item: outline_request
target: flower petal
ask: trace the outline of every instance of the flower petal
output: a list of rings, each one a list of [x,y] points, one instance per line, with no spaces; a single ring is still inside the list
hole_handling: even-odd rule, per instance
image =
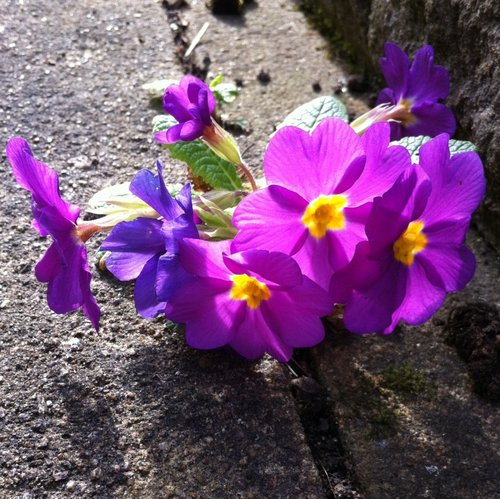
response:
[[[475,257],[469,249],[461,245],[457,245],[429,244],[416,258],[425,270],[428,278],[435,286],[441,287],[447,292],[452,292],[462,290],[472,278],[476,269]]]
[[[423,145],[420,150],[420,166],[425,170],[432,182],[433,187],[429,202],[429,207],[426,211],[426,221],[431,222],[446,219],[469,217],[478,206],[485,193],[485,180],[483,168],[480,158],[476,153],[472,152],[457,154],[450,158],[448,144],[448,136],[443,134]]]
[[[162,222],[153,219],[145,218],[139,218],[130,222],[123,222],[115,226],[101,246],[102,251],[110,251],[111,255],[107,258],[106,263],[107,268],[120,280],[136,279],[146,264],[152,257],[165,252],[165,240],[162,231]]]
[[[264,161],[264,171],[268,183],[281,185],[297,193],[307,201],[311,201],[321,194],[332,194],[342,179],[347,169],[356,158],[364,155],[363,148],[359,137],[352,128],[340,119],[332,118],[326,118],[314,130],[311,135],[297,127],[285,127],[279,130],[272,138],[266,151]]]
[[[153,318],[157,315],[165,310],[166,303],[159,300],[156,294],[156,281],[158,261],[158,257],[152,257],[146,264],[139,275],[135,283],[134,293],[136,310],[143,318]]]
[[[260,309],[255,310],[247,309],[244,320],[231,340],[229,345],[246,358],[255,358],[267,352],[274,358],[282,362],[288,361],[292,357],[293,349],[288,345],[273,331],[272,327],[265,319]]]
[[[276,186],[271,186],[265,189],[257,191],[244,198],[238,206],[233,216],[233,224],[240,231],[235,238],[232,247],[233,252],[257,248],[279,251],[292,255],[301,245],[309,232],[301,220],[308,203],[299,195],[282,187]]]
[[[18,183],[32,194],[34,202],[41,208],[52,206],[58,210],[61,216],[72,222],[76,221],[79,215],[80,211],[79,207],[65,202],[61,197],[59,189],[59,179],[57,173],[47,165],[37,160],[33,155],[28,143],[22,137],[12,137],[7,144],[6,155],[12,167],[14,175]]]
[[[130,185],[130,191],[150,206],[167,220],[171,220],[185,213],[177,202],[173,199],[166,188],[162,174],[162,165],[160,161],[157,161],[157,166],[158,174],[156,175],[148,170],[144,169],[137,173]]]
[[[386,328],[384,332],[388,333],[392,332],[399,322],[403,320],[411,325],[418,325],[425,322],[437,311],[444,301],[446,293],[443,289],[432,284],[427,277],[424,268],[416,258],[413,264],[404,268],[407,277],[403,300],[394,312],[390,326]],[[396,263],[401,267],[403,264]],[[403,274],[401,272],[399,278]]]
[[[398,101],[402,95],[404,96],[407,88],[408,82],[410,63],[408,56],[400,47],[390,42],[386,42],[384,45],[384,57],[380,58],[380,63],[383,74],[388,85],[393,91],[395,96],[395,100]]]
[[[231,272],[227,268],[223,260],[223,253],[229,253],[231,241],[229,240],[215,242],[196,239],[184,239],[179,242],[180,260],[186,271],[200,277],[206,277],[220,279],[228,282],[231,286],[230,277]]]
[[[346,304],[344,312],[344,325],[351,332],[361,334],[386,331],[391,324],[394,311],[398,308],[405,298],[407,274],[401,263],[395,262],[378,270],[378,279],[373,279],[375,268],[366,262],[370,267],[371,280],[370,284],[355,290]]]
[[[447,70],[442,66],[434,65],[434,52],[432,46],[426,44],[416,52],[412,65],[411,65],[407,91],[405,96],[419,101],[426,100],[436,101],[439,99],[444,99],[448,96],[450,84]]]
[[[398,177],[407,168],[411,168],[411,161],[410,156],[406,148],[399,146],[388,147],[390,136],[390,126],[386,123],[379,123],[371,126],[362,137],[362,141],[366,154],[366,163],[363,173],[353,187],[349,192],[349,206],[353,207],[361,205],[367,202],[371,202],[377,196],[383,195],[395,182]]]
[[[302,281],[302,274],[298,265],[294,259],[284,253],[278,252],[271,252],[264,250],[250,250],[242,252],[224,256],[224,261],[227,267],[235,274],[246,273],[271,286],[278,286],[280,290],[300,285]]]
[[[443,104],[426,101],[424,102],[415,104],[411,109],[411,113],[417,122],[404,128],[404,136],[413,136],[426,135],[431,137],[435,137],[441,133],[446,133],[452,136],[456,128],[456,122],[452,111]]]

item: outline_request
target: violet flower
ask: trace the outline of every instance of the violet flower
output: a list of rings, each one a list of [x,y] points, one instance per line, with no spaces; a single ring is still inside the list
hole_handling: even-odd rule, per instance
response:
[[[91,224],[75,225],[80,213],[80,208],[63,200],[60,195],[58,175],[55,171],[35,158],[27,142],[21,136],[9,139],[6,152],[17,182],[32,194],[33,225],[40,235],[52,237],[53,241],[35,268],[35,276],[39,281],[48,283],[47,298],[49,308],[55,312],[62,314],[81,308],[97,331],[99,328],[100,311],[90,289],[91,274],[87,261],[86,249],[84,243],[97,228],[89,228]]]
[[[299,266],[292,258],[284,254],[262,250],[253,250],[230,254],[230,241],[213,242],[184,239],[180,244],[180,258],[185,269],[197,277],[175,293],[166,306],[166,316],[173,321],[186,324],[186,341],[193,348],[210,349],[228,345],[245,357],[251,359],[258,358],[266,352],[280,361],[289,361],[295,347],[308,347],[318,343],[324,338],[324,329],[320,318],[331,312],[331,300],[327,293],[301,273]]]
[[[481,161],[473,151],[449,157],[448,135],[442,134],[420,148],[420,166],[406,171],[388,192],[374,201],[372,211],[366,225],[367,241],[359,243],[351,263],[332,278],[331,291],[335,302],[345,303],[344,320],[347,329],[355,333],[391,333],[401,320],[413,325],[421,324],[429,319],[442,304],[448,292],[461,290],[469,281],[475,272],[475,260],[473,254],[463,245],[471,216],[484,195],[485,183]]]
[[[204,82],[193,76],[187,75],[181,79],[179,85],[172,85],[167,88],[163,97],[163,106],[166,113],[172,115],[179,123],[166,131],[157,133],[155,136],[157,140],[163,143],[170,144],[180,141],[192,141],[202,136],[205,129],[213,124],[211,117],[216,107],[216,100],[214,95],[208,86]]]
[[[102,250],[111,252],[106,261],[106,267],[120,280],[136,279],[135,286],[135,303],[138,313],[145,318],[151,318],[164,310],[167,301],[177,287],[190,279],[190,275],[180,265],[178,254],[178,241],[185,237],[197,238],[198,234],[193,217],[190,185],[186,184],[174,200],[166,188],[162,175],[162,164],[158,160],[157,165],[158,172],[157,176],[148,170],[141,170],[135,177],[130,186],[130,191],[149,205],[160,215],[163,219],[139,218],[132,221],[119,223],[111,232],[101,246]]]
[[[389,147],[389,125],[383,123],[374,125],[360,138],[349,125],[338,119],[330,118],[322,121],[311,134],[295,127],[286,127],[279,130],[271,140],[264,158],[264,173],[269,186],[246,197],[237,208],[233,217],[233,223],[239,231],[233,243],[232,251],[242,251],[257,248],[283,252],[293,256],[300,266],[304,274],[327,290],[333,273],[347,264],[353,255],[356,244],[365,238],[364,226],[373,198],[386,192],[403,170],[411,165],[408,151],[401,147]]]
[[[411,65],[407,54],[395,44],[388,42],[384,44],[385,56],[381,58],[381,67],[388,86],[380,92],[377,101],[377,105],[388,104],[384,111],[385,117],[376,120],[396,120],[391,122],[391,136],[393,141],[406,136],[413,136],[424,135],[433,137],[441,133],[447,133],[452,136],[456,127],[455,119],[451,110],[441,103],[449,94],[449,78],[447,70],[442,66],[434,65],[434,52],[431,46],[425,45],[416,52],[415,57]]]
[[[234,138],[219,125],[212,117],[216,107],[216,99],[213,93],[205,83],[194,76],[186,75],[180,81],[179,85],[171,85],[166,89],[163,99],[163,106],[166,113],[171,115],[179,122],[167,130],[155,133],[155,139],[159,142],[165,144],[173,144],[180,141],[190,142],[199,138],[221,158],[241,168],[247,176],[248,172],[242,161],[239,149]]]

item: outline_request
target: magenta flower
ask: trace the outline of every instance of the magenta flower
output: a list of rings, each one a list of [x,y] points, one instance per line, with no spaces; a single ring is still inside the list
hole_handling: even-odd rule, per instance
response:
[[[134,292],[136,309],[142,317],[151,318],[164,311],[165,304],[177,287],[188,281],[191,277],[180,264],[178,242],[184,237],[197,238],[198,234],[193,217],[190,185],[186,184],[174,200],[166,189],[162,174],[162,164],[157,161],[158,176],[147,170],[141,170],[135,177],[130,186],[130,191],[152,207],[162,218],[161,220],[141,217],[129,222],[121,222],[114,228],[101,246],[102,250],[112,252],[106,261],[106,267],[120,280],[136,279]]]
[[[251,359],[258,358],[266,352],[280,361],[289,361],[295,347],[308,347],[318,343],[324,338],[324,329],[320,318],[331,312],[331,301],[327,293],[301,273],[299,266],[292,258],[282,253],[253,250],[229,254],[230,241],[214,242],[184,239],[180,244],[182,265],[197,278],[177,291],[168,303],[166,309],[167,317],[176,322],[186,324],[186,341],[192,348],[210,349],[228,345],[245,357]]]
[[[57,313],[66,313],[81,308],[97,331],[99,327],[100,311],[90,289],[91,273],[89,269],[84,242],[92,233],[83,229],[84,225],[77,227],[76,222],[80,213],[79,207],[69,204],[60,197],[58,174],[48,166],[38,161],[33,155],[28,143],[20,136],[9,139],[6,152],[17,182],[32,194],[33,227],[43,236],[51,235],[53,241],[35,268],[35,274],[39,282],[48,282],[47,298],[50,309]]]
[[[166,90],[163,99],[163,106],[166,113],[172,115],[179,123],[165,131],[156,133],[155,137],[157,141],[167,144],[171,144],[180,141],[192,141],[202,136],[206,128],[212,125],[211,116],[216,108],[216,100],[214,95],[210,89],[204,82],[193,76],[187,75],[181,79],[179,85],[171,85]]]
[[[434,55],[433,48],[428,45],[424,46],[417,51],[411,67],[407,54],[395,44],[388,42],[384,44],[385,56],[381,58],[381,67],[388,86],[380,92],[376,104],[389,104],[396,107],[386,108],[387,119],[396,120],[391,123],[391,136],[393,140],[399,139],[405,136],[412,136],[425,135],[433,137],[441,133],[447,133],[453,135],[456,125],[453,112],[440,102],[449,95],[449,78],[447,70],[442,66],[434,65]]]
[[[335,302],[345,303],[344,320],[347,329],[355,333],[391,333],[401,320],[413,325],[420,324],[428,320],[442,304],[448,292],[461,290],[469,281],[475,272],[475,260],[473,254],[463,245],[471,216],[484,195],[485,183],[481,161],[475,153],[469,152],[449,157],[448,136],[444,134],[422,146],[420,150],[420,166],[406,171],[388,192],[374,201],[372,211],[366,225],[367,241],[359,243],[351,263],[332,278],[331,289]]]
[[[411,166],[407,150],[401,147],[389,147],[389,125],[385,123],[374,125],[360,138],[349,125],[338,119],[324,119],[311,134],[294,127],[286,127],[279,130],[271,140],[264,158],[264,173],[269,186],[246,197],[237,208],[233,217],[233,223],[239,231],[233,243],[232,251],[242,251],[257,248],[279,251],[294,256],[304,274],[327,290],[333,273],[347,264],[352,257],[357,243],[366,238],[364,226],[373,198],[386,192],[403,170]]]

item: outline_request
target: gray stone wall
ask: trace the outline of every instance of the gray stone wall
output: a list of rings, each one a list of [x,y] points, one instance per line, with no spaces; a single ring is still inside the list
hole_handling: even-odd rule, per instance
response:
[[[456,137],[472,141],[477,145],[486,169],[488,187],[486,197],[479,212],[478,218],[485,236],[500,250],[500,135],[498,116],[500,109],[500,3],[496,0],[313,0],[332,18],[335,28],[351,46],[355,56],[363,67],[371,74],[380,75],[378,60],[382,54],[384,41],[392,41],[398,44],[412,55],[419,46],[428,43],[434,46],[436,62],[447,67],[451,78],[451,93],[447,102],[455,113],[458,124]]]

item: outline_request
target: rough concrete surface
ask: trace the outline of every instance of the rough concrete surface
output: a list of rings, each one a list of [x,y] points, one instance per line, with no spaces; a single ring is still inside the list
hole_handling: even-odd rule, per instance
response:
[[[447,101],[456,115],[458,124],[457,137],[470,140],[476,144],[485,164],[488,183],[487,195],[480,211],[487,239],[500,249],[500,132],[498,115],[500,111],[500,6],[497,0],[472,1],[468,0],[304,0],[310,4],[321,5],[332,28],[350,44],[352,56],[373,75],[379,75],[378,62],[383,52],[383,42],[388,41],[396,42],[411,53],[424,44],[429,43],[435,48],[436,62],[447,67],[450,73],[451,91]]]
[[[474,393],[474,386],[466,364],[458,357],[455,349],[447,344],[446,332],[455,310],[469,309],[475,311],[490,307],[497,310],[500,305],[500,258],[482,239],[473,232],[468,240],[478,259],[478,274],[462,293],[449,296],[446,303],[431,321],[419,327],[400,326],[391,336],[355,336],[343,330],[340,322],[331,323],[327,341],[311,353],[311,360],[334,402],[334,412],[344,447],[349,455],[348,461],[363,493],[370,498],[418,497],[489,498],[500,497],[500,450],[499,443],[500,413],[497,400],[487,400]],[[483,334],[491,334],[497,344],[500,337],[500,322],[484,314],[490,324],[482,324]],[[500,357],[489,358],[489,351],[479,352],[478,358],[495,363],[496,383],[500,380]],[[484,383],[495,382],[494,374],[490,371]]]
[[[44,286],[35,281],[32,268],[47,244],[30,227],[29,195],[15,184],[3,157],[0,191],[4,203],[0,223],[4,235],[1,249],[0,434],[0,497],[52,497],[324,497],[324,492],[291,396],[287,371],[275,361],[245,362],[227,351],[203,353],[187,349],[181,333],[173,333],[161,319],[149,323],[135,316],[131,285],[117,282],[107,275],[94,277],[93,288],[103,311],[102,330],[97,336],[80,313],[60,317],[47,311]],[[178,63],[166,11],[156,0],[84,1],[51,2],[2,0],[0,25],[1,143],[14,134],[24,136],[32,145],[35,155],[60,171],[63,196],[83,206],[93,192],[112,183],[129,180],[140,167],[153,167],[155,158],[166,153],[151,141],[150,120],[159,111],[149,106],[140,84],[158,77],[179,77],[184,70]],[[312,76],[301,75],[301,84],[281,75],[268,52],[265,66],[275,80],[261,93],[266,105],[250,115],[255,169],[272,124],[304,99],[302,84],[307,87],[306,98],[312,95]],[[274,20],[266,18],[267,27],[279,30],[282,12],[294,16],[285,25],[298,45],[309,44],[322,60],[317,35],[304,39],[304,19],[287,3],[272,2]],[[261,98],[250,92],[261,88],[255,80],[257,61],[250,59],[240,71],[230,65],[230,41],[224,43],[227,57],[220,69],[247,82],[236,116]],[[234,25],[233,35],[256,45],[262,34],[253,23],[270,13],[261,6],[249,12],[243,25]],[[167,161],[167,180],[184,180],[184,170]],[[199,17],[191,22],[216,21],[200,3]],[[287,38],[271,42],[283,55]],[[324,70],[325,86],[338,76]]]
[[[35,281],[32,268],[47,245],[30,227],[29,196],[15,184],[2,156],[0,227],[4,235],[0,253],[0,498],[64,497],[360,498],[357,486],[366,497],[449,497],[447,482],[458,497],[494,497],[499,457],[494,453],[498,424],[498,407],[475,396],[466,365],[451,346],[444,345],[449,310],[484,299],[498,307],[498,257],[473,235],[471,241],[480,259],[478,275],[469,290],[452,298],[436,319],[418,330],[404,330],[388,338],[360,338],[332,332],[327,342],[311,353],[299,352],[288,368],[266,358],[254,363],[241,360],[229,351],[201,352],[186,348],[182,334],[161,320],[145,321],[135,314],[131,284],[119,283],[106,274],[94,276],[93,289],[103,312],[102,330],[97,336],[80,312],[62,317],[48,312],[44,287]],[[234,105],[223,109],[223,120],[247,120],[238,142],[253,171],[258,174],[269,135],[288,112],[309,99],[341,91],[349,78],[344,65],[326,60],[323,41],[306,23],[295,1],[269,0],[247,2],[240,16],[212,16],[202,0],[190,0],[188,8],[177,8],[182,2],[168,0],[174,10],[167,11],[158,0],[79,0],[61,1],[0,0],[3,15],[0,21],[0,143],[16,133],[31,142],[35,155],[60,171],[63,196],[82,206],[97,189],[132,178],[135,172],[162,156],[168,181],[184,181],[184,170],[151,140],[151,118],[160,111],[147,101],[139,86],[154,78],[179,78],[190,64],[240,83],[243,90]],[[191,61],[179,61],[185,47],[178,44],[178,20],[187,23],[188,43],[207,20],[210,24]],[[345,91],[342,96],[352,114],[365,108],[362,101]],[[401,368],[411,382],[403,397],[397,383]],[[89,254],[99,246],[95,240]]]

